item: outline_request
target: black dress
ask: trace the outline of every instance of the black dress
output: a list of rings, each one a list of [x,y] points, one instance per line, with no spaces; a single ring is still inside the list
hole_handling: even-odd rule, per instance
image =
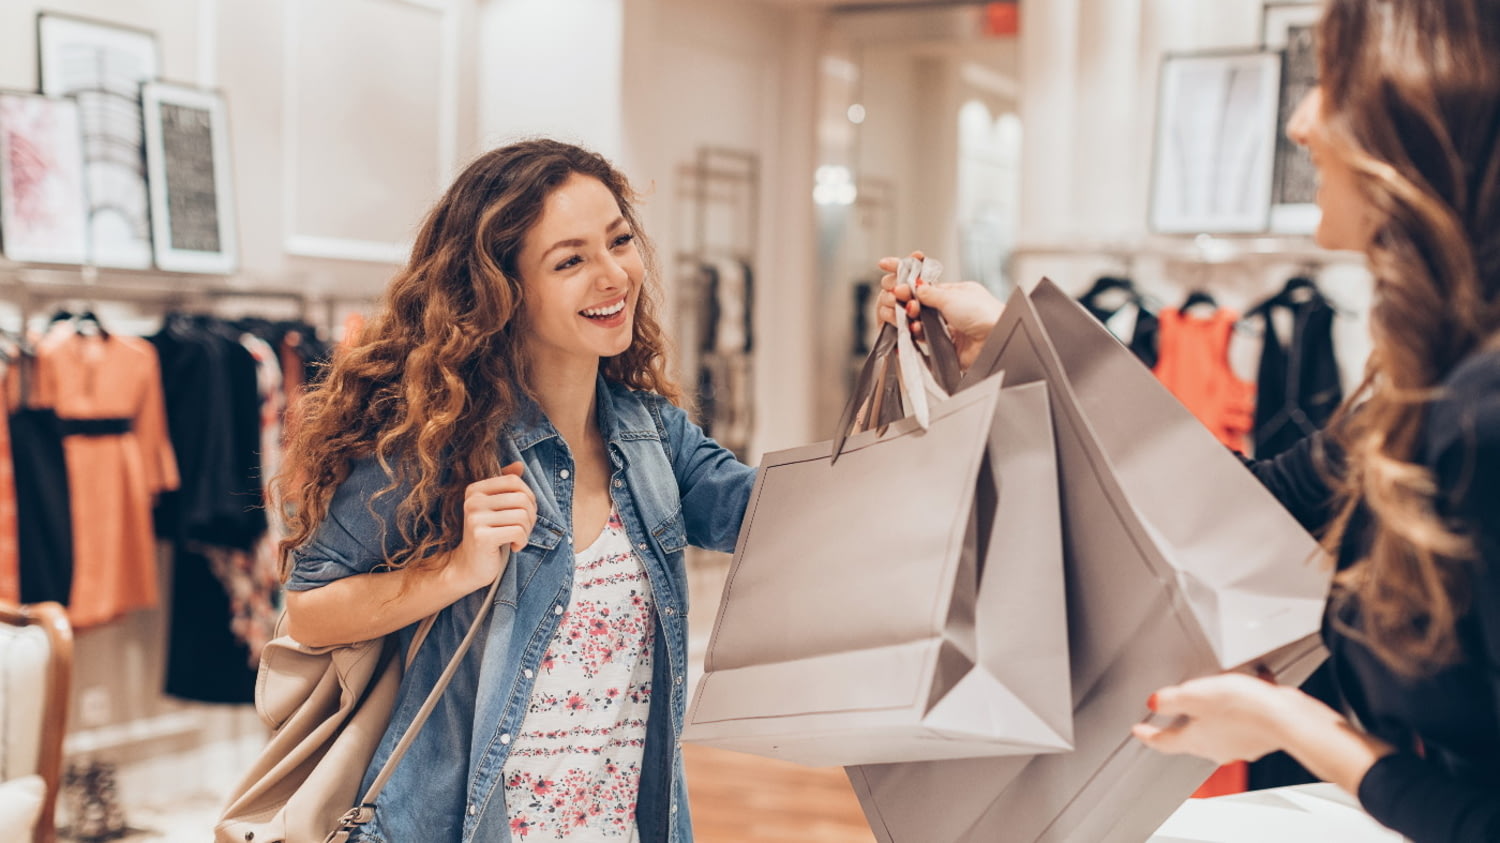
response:
[[[1359,784],[1360,803],[1377,819],[1416,842],[1500,841],[1500,516],[1500,351],[1472,355],[1445,379],[1442,395],[1428,407],[1419,457],[1437,480],[1439,512],[1471,536],[1479,557],[1464,570],[1471,604],[1457,626],[1459,660],[1429,676],[1410,680],[1397,674],[1359,642],[1342,633],[1329,616],[1322,632],[1331,654],[1329,666],[1343,701],[1370,733],[1397,747],[1397,752],[1378,761]],[[1275,459],[1253,463],[1252,470],[1305,526],[1316,527],[1328,521],[1330,492],[1315,466],[1314,452],[1321,447],[1322,434],[1303,441]],[[1371,536],[1370,514],[1361,511],[1351,523],[1337,561],[1342,569],[1364,556]],[[1357,625],[1358,608],[1347,608],[1340,620]]]
[[[1324,427],[1343,399],[1339,366],[1335,355],[1332,331],[1336,310],[1313,288],[1308,288],[1310,296],[1300,301],[1284,293],[1252,309],[1246,318],[1259,318],[1264,323],[1264,342],[1258,368],[1254,434],[1255,455],[1260,459],[1275,456]],[[1278,336],[1272,312],[1279,309],[1291,310],[1292,316],[1292,335],[1285,347]]]

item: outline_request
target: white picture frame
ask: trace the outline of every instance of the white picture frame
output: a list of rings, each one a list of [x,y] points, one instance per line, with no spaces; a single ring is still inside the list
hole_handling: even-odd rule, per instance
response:
[[[148,82],[141,89],[146,145],[146,162],[149,179],[153,250],[157,267],[169,271],[228,275],[236,270],[239,257],[226,102],[220,92],[163,82]]]
[[[87,212],[81,125],[78,103],[72,99],[0,90],[0,252],[8,260],[24,263],[84,264],[88,259]]]
[[[1317,85],[1318,69],[1314,33],[1323,9],[1316,3],[1276,3],[1263,5],[1262,40],[1265,48],[1281,52],[1283,59],[1278,111],[1276,157],[1273,175],[1273,192],[1269,228],[1272,233],[1288,235],[1313,235],[1319,224],[1321,213],[1316,203],[1317,174],[1307,150],[1290,141],[1286,135],[1289,120],[1305,95]]]
[[[88,195],[89,262],[104,268],[149,269],[153,260],[139,98],[140,83],[157,78],[159,61],[154,32],[44,11],[37,16],[38,62],[42,93],[76,98],[80,108],[85,177]]]
[[[1219,234],[1264,233],[1269,225],[1281,59],[1279,53],[1261,50],[1169,54],[1163,58],[1158,103],[1149,218],[1151,231],[1164,234]]]

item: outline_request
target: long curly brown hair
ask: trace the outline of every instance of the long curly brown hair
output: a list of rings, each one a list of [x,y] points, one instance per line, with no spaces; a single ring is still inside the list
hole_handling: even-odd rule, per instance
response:
[[[1346,151],[1361,190],[1379,222],[1367,255],[1377,288],[1371,318],[1374,348],[1361,386],[1347,403],[1337,425],[1345,462],[1339,491],[1340,509],[1326,540],[1336,551],[1361,503],[1374,522],[1368,553],[1338,578],[1334,599],[1358,605],[1358,628],[1350,630],[1393,668],[1407,675],[1428,673],[1457,657],[1456,625],[1467,609],[1467,591],[1475,550],[1463,527],[1442,517],[1434,475],[1420,464],[1423,420],[1446,375],[1469,354],[1493,344],[1500,328],[1500,4],[1490,0],[1330,0],[1319,29],[1324,116],[1332,140]]]
[[[527,235],[541,217],[545,200],[574,173],[599,180],[612,192],[641,252],[647,275],[635,314],[633,343],[623,354],[601,360],[602,376],[631,388],[655,392],[675,402],[681,394],[668,374],[667,339],[656,318],[655,257],[634,209],[635,194],[624,176],[601,156],[576,146],[545,139],[524,141],[490,151],[471,163],[428,214],[416,237],[409,262],[389,283],[379,308],[352,347],[337,355],[322,379],[300,401],[283,469],[272,485],[288,528],[280,547],[282,578],[290,576],[291,550],[307,541],[326,517],[331,498],[358,458],[374,456],[393,479],[376,497],[404,490],[393,519],[400,538],[386,567],[433,566],[462,539],[462,499],[468,483],[500,473],[497,436],[528,395],[534,395],[524,335],[528,323],[524,287],[515,265]]]

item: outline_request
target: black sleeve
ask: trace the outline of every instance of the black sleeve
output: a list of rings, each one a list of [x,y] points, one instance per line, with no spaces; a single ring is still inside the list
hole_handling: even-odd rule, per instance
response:
[[[1304,439],[1271,459],[1255,460],[1241,457],[1255,476],[1310,533],[1318,534],[1333,516],[1333,494],[1324,471],[1337,471],[1333,447],[1324,433],[1319,432]]]
[[[1471,536],[1478,557],[1471,569],[1470,612],[1477,632],[1461,639],[1466,659],[1477,661],[1490,680],[1491,717],[1500,724],[1500,520],[1494,516],[1500,506],[1500,378],[1476,388],[1482,397],[1444,402],[1429,417],[1427,461],[1443,494],[1438,505]],[[1358,796],[1365,809],[1378,820],[1418,843],[1500,842],[1500,790],[1493,775],[1486,782],[1456,778],[1441,767],[1409,753],[1399,753],[1378,761],[1361,781]],[[1500,770],[1500,759],[1487,759],[1489,771]]]

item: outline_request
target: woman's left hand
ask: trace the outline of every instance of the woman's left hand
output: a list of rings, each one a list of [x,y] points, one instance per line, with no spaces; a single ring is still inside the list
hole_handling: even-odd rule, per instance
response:
[[[1143,723],[1132,727],[1134,736],[1153,749],[1169,754],[1191,754],[1223,764],[1231,761],[1256,759],[1284,747],[1287,739],[1286,720],[1306,703],[1321,704],[1296,689],[1282,687],[1244,674],[1231,673],[1191,681],[1159,690],[1147,704],[1159,715],[1178,719],[1170,725],[1161,727]]]

